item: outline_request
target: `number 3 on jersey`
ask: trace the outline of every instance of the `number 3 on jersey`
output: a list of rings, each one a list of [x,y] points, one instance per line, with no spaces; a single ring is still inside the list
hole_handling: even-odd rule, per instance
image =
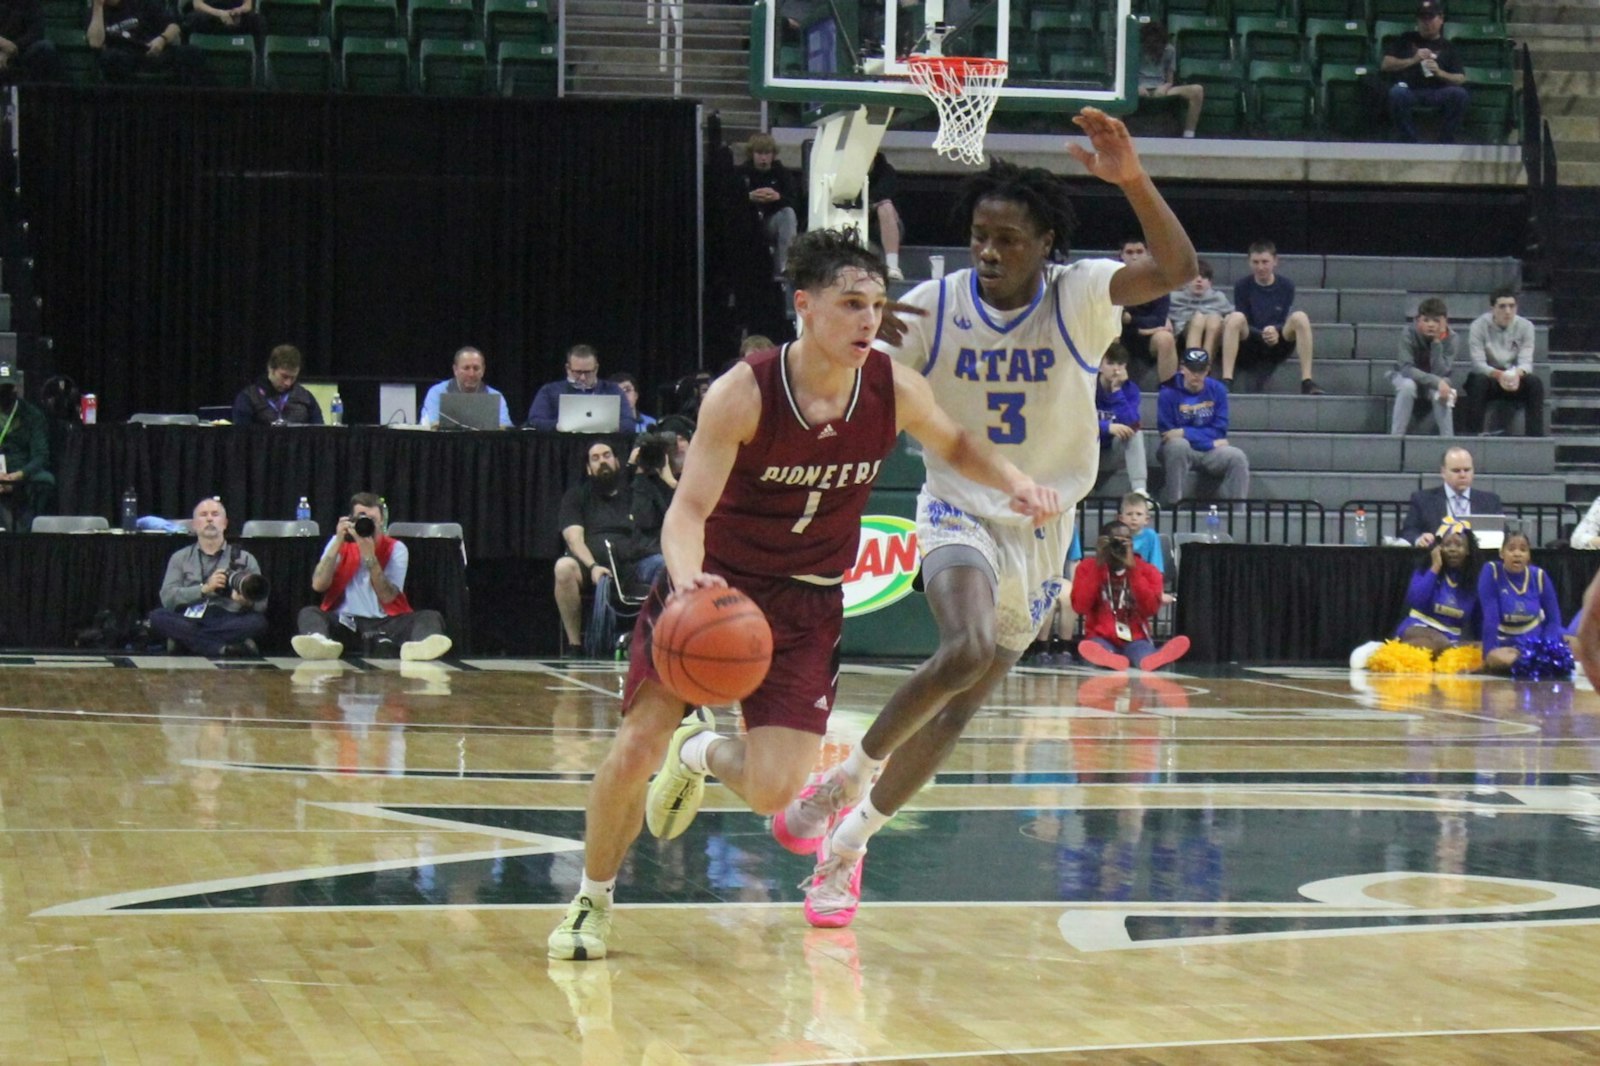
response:
[[[1018,444],[1024,441],[1026,436],[1026,420],[1022,413],[1026,394],[1019,392],[989,392],[987,396],[987,406],[990,411],[998,412],[1000,424],[988,426],[988,437],[994,444]]]

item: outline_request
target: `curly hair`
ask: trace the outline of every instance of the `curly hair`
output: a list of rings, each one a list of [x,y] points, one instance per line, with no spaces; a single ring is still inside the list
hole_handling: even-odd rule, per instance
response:
[[[970,227],[973,214],[981,201],[993,199],[1012,201],[1022,205],[1039,233],[1051,232],[1054,238],[1052,250],[1058,257],[1066,258],[1078,222],[1064,180],[1043,168],[1019,166],[995,157],[987,171],[968,178],[962,185],[952,212],[952,224],[964,230]]]
[[[788,281],[797,290],[811,290],[831,286],[842,271],[851,268],[859,269],[875,277],[881,282],[886,282],[886,267],[878,256],[860,243],[853,231],[840,229],[821,229],[809,231],[795,239],[789,250],[785,274]]]

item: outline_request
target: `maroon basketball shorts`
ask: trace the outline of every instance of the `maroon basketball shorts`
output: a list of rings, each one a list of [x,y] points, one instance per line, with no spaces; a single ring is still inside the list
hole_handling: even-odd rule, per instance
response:
[[[760,687],[740,704],[747,729],[776,726],[822,735],[835,700],[839,663],[839,647],[843,618],[843,602],[841,586],[818,586],[787,577],[728,577],[729,584],[748,595],[765,613],[773,634],[773,653],[770,671]],[[631,643],[629,670],[624,689],[623,711],[625,715],[644,681],[662,683],[653,665],[651,640],[655,623],[664,609],[669,581],[663,570],[639,614]]]

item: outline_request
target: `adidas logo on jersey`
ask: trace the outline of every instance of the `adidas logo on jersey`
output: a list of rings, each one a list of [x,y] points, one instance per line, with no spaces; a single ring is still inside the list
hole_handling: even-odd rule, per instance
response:
[[[824,427],[817,437],[818,440],[822,440],[832,438],[838,435],[830,423]]]
[[[829,704],[826,696],[821,696],[814,704],[815,708],[826,711],[829,710]]]

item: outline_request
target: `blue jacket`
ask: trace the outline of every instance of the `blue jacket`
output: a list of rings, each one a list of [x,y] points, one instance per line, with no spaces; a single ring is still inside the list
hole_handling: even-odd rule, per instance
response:
[[[1185,438],[1196,451],[1211,451],[1217,440],[1227,436],[1229,417],[1228,390],[1217,380],[1207,377],[1200,393],[1191,393],[1182,387],[1182,374],[1162,385],[1158,398],[1158,429],[1163,435],[1171,429],[1182,428]]]
[[[1096,404],[1099,420],[1100,438],[1103,444],[1111,439],[1110,426],[1114,423],[1128,425],[1137,430],[1140,426],[1141,391],[1133,381],[1128,380],[1114,392],[1107,392],[1102,381],[1097,385]]]

